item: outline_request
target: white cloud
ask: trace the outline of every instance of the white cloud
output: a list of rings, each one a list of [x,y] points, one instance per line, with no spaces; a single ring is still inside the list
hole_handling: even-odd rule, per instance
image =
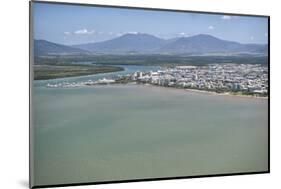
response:
[[[66,35],[70,35],[72,33],[67,31],[63,33]]]
[[[77,34],[86,34],[87,33],[87,29],[80,29],[82,30],[78,30],[73,33]]]
[[[251,36],[250,39],[252,41],[255,39],[254,36]]]
[[[207,27],[209,28],[207,29],[211,30],[215,29],[215,27],[211,25]]]
[[[85,34],[94,34],[95,32],[95,30],[94,30],[80,29],[82,30],[78,30],[73,33],[81,35],[80,34],[82,35]]]
[[[139,32],[134,31],[131,31],[127,32],[127,34],[138,34]]]
[[[225,15],[220,18],[224,20],[229,20],[233,18],[231,17],[233,16]]]
[[[188,37],[190,35],[188,33],[182,32],[180,33],[178,33],[178,35]]]

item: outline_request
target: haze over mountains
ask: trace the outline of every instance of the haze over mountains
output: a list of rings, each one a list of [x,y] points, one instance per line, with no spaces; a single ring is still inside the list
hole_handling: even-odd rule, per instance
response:
[[[148,53],[155,52],[167,42],[163,39],[161,39],[152,35],[144,34],[126,34],[119,37],[109,40],[102,42],[77,45],[72,46],[74,47],[86,50],[93,52],[102,53],[122,53],[131,52]]]
[[[35,40],[34,43],[34,52],[35,56],[39,56],[56,55],[60,55],[79,54],[84,54],[91,53],[87,51],[82,49],[76,48],[69,46],[59,44],[51,42],[44,40]]]
[[[197,54],[220,53],[250,53],[267,54],[267,44],[243,44],[236,42],[223,40],[212,36],[211,35],[201,34],[189,37],[183,37],[168,39],[168,40],[159,38],[155,36],[141,33],[135,34],[125,34],[119,37],[109,40],[101,42],[93,43],[82,44],[70,46],[62,45],[54,43],[49,42],[44,40],[35,40],[35,55],[40,56],[58,54],[56,55],[71,54]]]

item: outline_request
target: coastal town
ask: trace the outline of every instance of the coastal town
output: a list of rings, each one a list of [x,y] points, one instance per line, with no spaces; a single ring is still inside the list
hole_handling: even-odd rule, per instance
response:
[[[156,71],[143,72],[139,71],[125,75],[120,75],[115,78],[105,78],[94,81],[91,80],[78,83],[62,83],[53,85],[49,84],[46,86],[51,87],[73,87],[109,84],[132,83],[147,84],[168,87],[191,89],[221,93],[227,93],[260,96],[268,96],[268,67],[261,64],[236,64],[230,63],[228,64],[211,64],[200,66],[193,66],[189,65],[185,66],[163,67]]]
[[[173,68],[169,68],[153,72],[146,73],[138,72],[132,75],[130,78],[137,81],[144,83],[148,83],[156,85],[173,87],[186,88],[211,91],[218,92],[243,92],[249,94],[254,94],[267,95],[268,87],[268,67],[260,65],[242,64],[210,64],[212,65],[200,66],[177,66]]]

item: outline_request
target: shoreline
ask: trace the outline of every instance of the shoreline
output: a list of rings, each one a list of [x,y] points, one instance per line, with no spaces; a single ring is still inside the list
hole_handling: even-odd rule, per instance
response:
[[[202,90],[198,89],[184,88],[170,87],[158,85],[156,85],[148,83],[128,82],[123,83],[119,82],[116,82],[114,83],[104,83],[106,84],[101,83],[89,85],[82,85],[79,87],[84,87],[89,88],[96,87],[115,86],[124,86],[128,85],[135,86],[152,87],[159,88],[167,90],[182,91],[194,93],[204,94],[216,96],[222,96],[237,97],[241,98],[260,99],[269,100],[268,96],[261,96],[247,95],[237,94],[229,92],[219,93],[212,91]],[[75,88],[77,87],[72,87]],[[72,88],[71,86],[70,88]]]
[[[268,96],[264,97],[259,96],[247,95],[236,94],[230,93],[219,93],[208,91],[201,90],[195,89],[183,89],[190,92],[192,92],[203,93],[212,95],[225,96],[229,96],[240,97],[245,98],[243,97],[248,98],[263,99],[268,99]]]
[[[75,66],[69,65],[71,66],[62,66],[60,67],[68,68],[72,66],[76,68],[76,70],[65,70],[67,71],[61,70],[63,71],[58,70],[57,75],[46,75],[36,76],[36,74],[40,74],[38,73],[45,71],[43,70],[34,70],[34,76],[33,80],[36,81],[46,81],[56,79],[71,78],[87,76],[102,74],[112,73],[124,71],[125,70],[123,67],[113,66],[104,66],[103,69],[105,70],[98,70],[102,67],[86,67],[87,70],[84,70],[85,67],[83,67],[84,65],[81,67],[81,65],[73,65]],[[43,65],[46,66],[54,66],[52,65]]]
[[[228,93],[220,93],[209,91],[202,90],[196,89],[181,88],[169,87],[162,86],[149,84],[149,83],[144,84],[136,83],[129,83],[125,84],[118,83],[114,84],[109,84],[112,85],[117,85],[115,84],[123,85],[137,85],[151,87],[155,87],[164,89],[179,90],[185,91],[188,92],[204,94],[212,95],[217,96],[222,96],[237,97],[242,98],[259,99],[268,100],[268,96],[264,97],[259,96],[247,95],[236,94]]]

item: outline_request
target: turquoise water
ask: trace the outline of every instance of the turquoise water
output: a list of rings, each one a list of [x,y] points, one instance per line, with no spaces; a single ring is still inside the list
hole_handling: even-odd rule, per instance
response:
[[[116,72],[109,73],[105,73],[92,75],[75,77],[62,78],[46,80],[38,80],[34,81],[33,85],[36,87],[40,87],[45,86],[49,83],[50,84],[55,84],[65,82],[70,82],[68,83],[75,82],[82,82],[90,80],[96,81],[97,80],[106,77],[107,79],[115,77],[119,75],[122,75],[131,74],[138,71],[146,72],[151,71],[155,71],[160,69],[160,67],[158,66],[148,66],[128,65],[115,65],[121,67],[125,68],[123,69],[125,70]],[[79,62],[79,64],[90,64],[87,62]]]
[[[267,100],[242,97],[223,96],[191,92],[183,90],[139,85],[113,85],[66,89],[56,88],[47,88],[40,85],[33,88],[33,106],[34,118],[33,122],[34,154],[34,184],[42,185],[136,179],[216,174],[244,172],[266,171],[268,159],[268,119],[267,115],[268,109]]]

